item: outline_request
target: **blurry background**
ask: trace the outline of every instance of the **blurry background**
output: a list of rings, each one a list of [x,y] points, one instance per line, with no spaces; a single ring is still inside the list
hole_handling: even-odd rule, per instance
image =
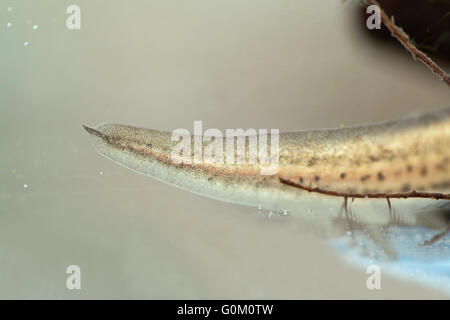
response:
[[[182,191],[124,169],[98,156],[81,124],[95,125],[109,121],[170,131],[180,127],[192,130],[193,120],[203,120],[204,128],[279,128],[283,131],[345,125],[391,119],[413,111],[449,106],[450,91],[422,64],[414,61],[406,51],[368,40],[358,5],[351,1],[327,0],[234,0],[220,1],[198,0],[69,1],[63,0],[2,0],[0,7],[0,250],[0,298],[444,298],[443,294],[426,287],[383,276],[381,290],[368,291],[365,271],[348,265],[328,247],[327,241],[306,228],[294,217],[280,221],[258,216],[255,209],[218,202]],[[81,266],[82,289],[69,291],[66,287],[66,267],[72,264]],[[66,9],[72,3],[81,7],[81,30],[68,30]]]

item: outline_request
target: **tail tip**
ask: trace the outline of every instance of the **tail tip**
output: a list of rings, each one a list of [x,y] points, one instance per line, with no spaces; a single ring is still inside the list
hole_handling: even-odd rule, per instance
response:
[[[82,124],[82,126],[89,134],[99,137],[103,137],[103,134],[99,131],[86,125]]]

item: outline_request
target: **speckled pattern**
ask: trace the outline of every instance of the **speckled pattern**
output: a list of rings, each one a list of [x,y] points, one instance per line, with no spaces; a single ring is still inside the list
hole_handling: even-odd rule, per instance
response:
[[[147,161],[150,167],[174,170],[175,174],[190,175],[193,183],[202,176],[211,184],[220,181],[225,184],[248,183],[254,187],[278,184],[280,178],[310,189],[315,188],[332,192],[342,192],[360,194],[383,193],[389,194],[415,192],[429,192],[447,194],[450,188],[450,108],[438,111],[420,114],[413,114],[397,121],[346,128],[293,132],[280,134],[280,165],[278,174],[268,177],[259,175],[258,165],[214,164],[174,164],[169,154],[176,143],[170,140],[170,133],[115,124],[100,125],[96,130],[86,126],[86,130],[98,139],[96,144],[100,152],[108,158],[142,173],[158,178],[162,173],[155,169],[149,170],[145,168]],[[185,182],[170,180],[179,186],[184,187]]]

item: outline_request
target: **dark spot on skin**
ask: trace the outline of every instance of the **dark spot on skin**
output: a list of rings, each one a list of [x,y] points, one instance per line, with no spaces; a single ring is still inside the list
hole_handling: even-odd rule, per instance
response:
[[[321,179],[320,178],[319,176],[315,176],[314,180],[317,182]]]
[[[300,177],[299,180],[300,184],[303,184],[304,180],[303,177]]]
[[[340,178],[343,179],[345,179],[346,175],[346,173],[344,172],[340,174]]]
[[[307,165],[308,167],[313,166],[316,164],[317,160],[317,158],[313,157],[314,158],[310,158],[308,161]]]
[[[438,164],[437,166],[436,164],[436,169],[440,171],[445,171],[446,167],[444,164]]]
[[[401,192],[409,192],[411,189],[411,185],[408,183],[407,183],[403,185],[401,189]]]
[[[431,185],[431,189],[435,190],[438,189],[446,189],[450,187],[450,181],[443,181],[445,182],[435,183]]]
[[[371,162],[376,162],[380,160],[379,158],[374,156],[370,156],[369,158]]]
[[[397,158],[396,157],[396,156],[392,151],[388,150],[390,151],[386,151],[386,156],[387,160],[391,161]]]
[[[364,175],[360,178],[361,181],[365,181],[370,178],[370,175],[368,174]]]
[[[379,181],[383,181],[385,178],[382,172],[378,172],[377,177]]]
[[[422,166],[420,173],[422,176],[426,176],[427,174],[427,168],[425,165],[423,168]]]
[[[413,167],[412,166],[408,164],[406,168],[408,173],[411,173],[413,169]]]

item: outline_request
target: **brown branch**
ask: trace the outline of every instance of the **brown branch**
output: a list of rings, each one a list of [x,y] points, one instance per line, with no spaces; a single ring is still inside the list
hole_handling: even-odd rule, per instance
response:
[[[333,196],[348,198],[382,198],[386,199],[395,198],[426,198],[439,200],[440,199],[446,200],[450,200],[450,194],[437,193],[419,192],[414,191],[410,192],[402,193],[350,193],[340,192],[329,190],[304,186],[288,180],[279,177],[280,183],[301,189],[305,191],[318,193]]]
[[[420,50],[411,42],[408,34],[401,28],[397,26],[393,20],[385,12],[377,1],[373,0],[363,0],[363,3],[367,6],[371,5],[375,5],[380,8],[381,20],[385,26],[389,29],[391,33],[411,54],[414,58],[419,60],[422,62],[435,74],[444,82],[450,87],[450,76],[429,57],[425,53]]]

